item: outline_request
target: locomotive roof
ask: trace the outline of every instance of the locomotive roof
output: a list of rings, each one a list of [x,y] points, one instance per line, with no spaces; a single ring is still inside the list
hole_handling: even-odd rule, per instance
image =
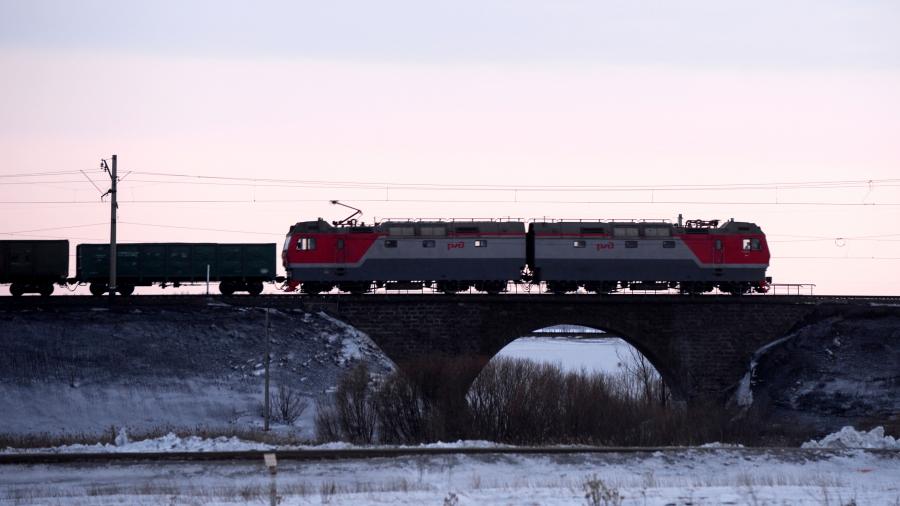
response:
[[[525,235],[525,226],[524,222],[508,221],[442,221],[438,220],[428,221],[387,221],[371,226],[342,226],[336,227],[320,218],[316,221],[299,222],[292,226],[289,233],[308,233],[312,232],[327,233],[370,233],[374,232],[387,233],[393,235],[443,235],[466,234],[519,233]]]
[[[693,225],[689,224],[680,226],[673,223],[658,221],[598,221],[568,221],[546,222],[535,222],[530,225],[536,233],[585,234],[595,233],[604,234],[611,234],[614,228],[622,227],[643,229],[652,228],[666,228],[675,233],[726,234],[731,233],[762,234],[761,228],[754,223],[746,222],[738,222],[731,220],[719,225],[717,221],[707,222],[700,222],[700,225]]]

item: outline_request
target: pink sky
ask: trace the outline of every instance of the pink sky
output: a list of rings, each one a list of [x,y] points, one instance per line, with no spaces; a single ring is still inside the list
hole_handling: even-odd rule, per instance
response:
[[[0,81],[0,175],[84,169],[105,189],[98,160],[118,153],[121,173],[136,171],[120,184],[120,241],[281,241],[288,225],[301,220],[344,216],[326,201],[336,198],[363,208],[367,220],[377,217],[458,217],[677,218],[732,218],[759,223],[769,235],[773,256],[771,274],[778,283],[817,283],[817,293],[897,294],[900,269],[900,99],[900,71],[892,65],[756,65],[562,60],[357,58],[295,55],[197,54],[109,47],[48,47],[8,43],[0,46],[4,79]],[[589,186],[757,183],[896,179],[869,187],[766,191],[511,192],[225,186],[183,184],[189,180],[154,177],[141,172],[301,180],[525,186]],[[1,204],[3,237],[50,236],[97,243],[108,239],[107,204],[10,204]],[[38,178],[0,177],[0,201],[97,201],[98,193],[81,174]],[[152,204],[134,200],[240,200],[244,202]],[[812,206],[783,203],[814,201],[868,206]],[[249,233],[164,228],[173,226],[241,231]],[[98,225],[33,232],[41,228]]]

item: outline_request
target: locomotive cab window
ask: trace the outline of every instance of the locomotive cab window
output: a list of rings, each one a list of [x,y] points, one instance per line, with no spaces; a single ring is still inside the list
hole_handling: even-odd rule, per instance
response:
[[[577,240],[573,241],[573,247],[576,248],[585,248],[586,246],[586,241],[582,240]]]
[[[315,238],[309,237],[303,237],[298,239],[296,249],[301,251],[305,251],[312,250],[316,249],[316,242]]]
[[[759,239],[755,238],[744,238],[742,241],[742,245],[743,251],[757,251],[761,249],[761,243]]]
[[[474,243],[474,247],[486,247],[487,245],[487,240],[475,240]]]

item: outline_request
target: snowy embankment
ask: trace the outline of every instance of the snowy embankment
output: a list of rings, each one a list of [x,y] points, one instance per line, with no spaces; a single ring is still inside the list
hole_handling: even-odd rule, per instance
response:
[[[585,495],[592,490],[622,502],[595,503],[628,506],[660,506],[674,504],[784,504],[809,506],[822,504],[889,505],[900,503],[900,454],[856,450],[804,453],[777,450],[711,449],[631,454],[518,455],[436,455],[330,461],[278,461],[277,475],[270,475],[261,461],[133,463],[119,462],[102,465],[5,465],[0,476],[0,504],[60,504],[93,506],[117,504],[159,504],[228,505],[252,503],[357,505],[364,504],[418,505],[423,504],[484,505],[539,504],[547,506],[586,504]]]
[[[196,431],[229,435],[257,431],[262,425],[266,315],[264,309],[233,306],[216,302],[201,308],[147,308],[113,312],[74,308],[51,311],[0,311],[0,434],[12,437],[64,437],[81,443],[124,426],[136,434]],[[302,439],[312,439],[316,400],[324,399],[348,368],[364,362],[375,375],[388,373],[394,366],[366,335],[323,314],[292,310],[269,310],[272,399],[283,390],[306,402],[308,408],[291,423],[279,422],[278,432]]]
[[[196,436],[180,437],[172,433],[160,437],[131,441],[126,430],[122,429],[116,436],[114,444],[77,444],[38,448],[10,448],[0,449],[0,453],[10,454],[21,453],[154,453],[177,452],[217,452],[283,450],[324,449],[395,448],[430,448],[453,449],[478,448],[515,448],[515,446],[479,440],[464,440],[453,442],[438,442],[412,446],[401,445],[397,446],[377,445],[361,446],[340,442],[335,442],[316,445],[281,445],[245,440],[235,437],[200,438]],[[802,449],[893,449],[900,450],[900,440],[885,434],[883,427],[877,427],[868,432],[856,430],[852,427],[845,427],[838,432],[826,436],[820,440],[812,440],[801,445]],[[697,447],[704,450],[715,449],[742,449],[742,445],[716,443],[709,443]]]
[[[883,427],[877,427],[868,432],[860,431],[848,426],[835,433],[830,434],[818,441],[809,441],[800,446],[806,449],[829,448],[852,448],[875,449],[893,449],[900,450],[900,441],[891,436],[885,435]]]
[[[117,435],[114,443],[75,444],[38,448],[15,448],[9,447],[0,449],[0,454],[37,453],[158,453],[185,452],[229,452],[252,451],[301,450],[307,449],[324,450],[358,449],[363,448],[440,448],[444,449],[481,448],[507,448],[511,446],[487,441],[467,440],[452,442],[440,442],[411,446],[359,446],[341,442],[334,442],[316,445],[274,444],[247,440],[236,437],[225,437],[205,438],[194,436],[181,437],[173,433],[158,437],[131,441],[126,430],[122,429]]]
[[[813,434],[832,432],[844,426],[876,423],[891,424],[900,412],[900,340],[900,315],[873,307],[865,313],[826,317],[802,327],[782,338],[764,346],[755,352],[742,379],[737,386],[733,399],[735,404],[744,408],[755,407],[757,413],[765,413],[767,423],[773,426],[790,427]]]

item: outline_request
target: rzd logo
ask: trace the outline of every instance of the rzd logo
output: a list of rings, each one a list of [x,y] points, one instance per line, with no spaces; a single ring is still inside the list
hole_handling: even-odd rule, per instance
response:
[[[462,249],[465,247],[465,243],[463,241],[460,241],[456,242],[451,242],[447,244],[447,246],[448,250],[457,249]]]

